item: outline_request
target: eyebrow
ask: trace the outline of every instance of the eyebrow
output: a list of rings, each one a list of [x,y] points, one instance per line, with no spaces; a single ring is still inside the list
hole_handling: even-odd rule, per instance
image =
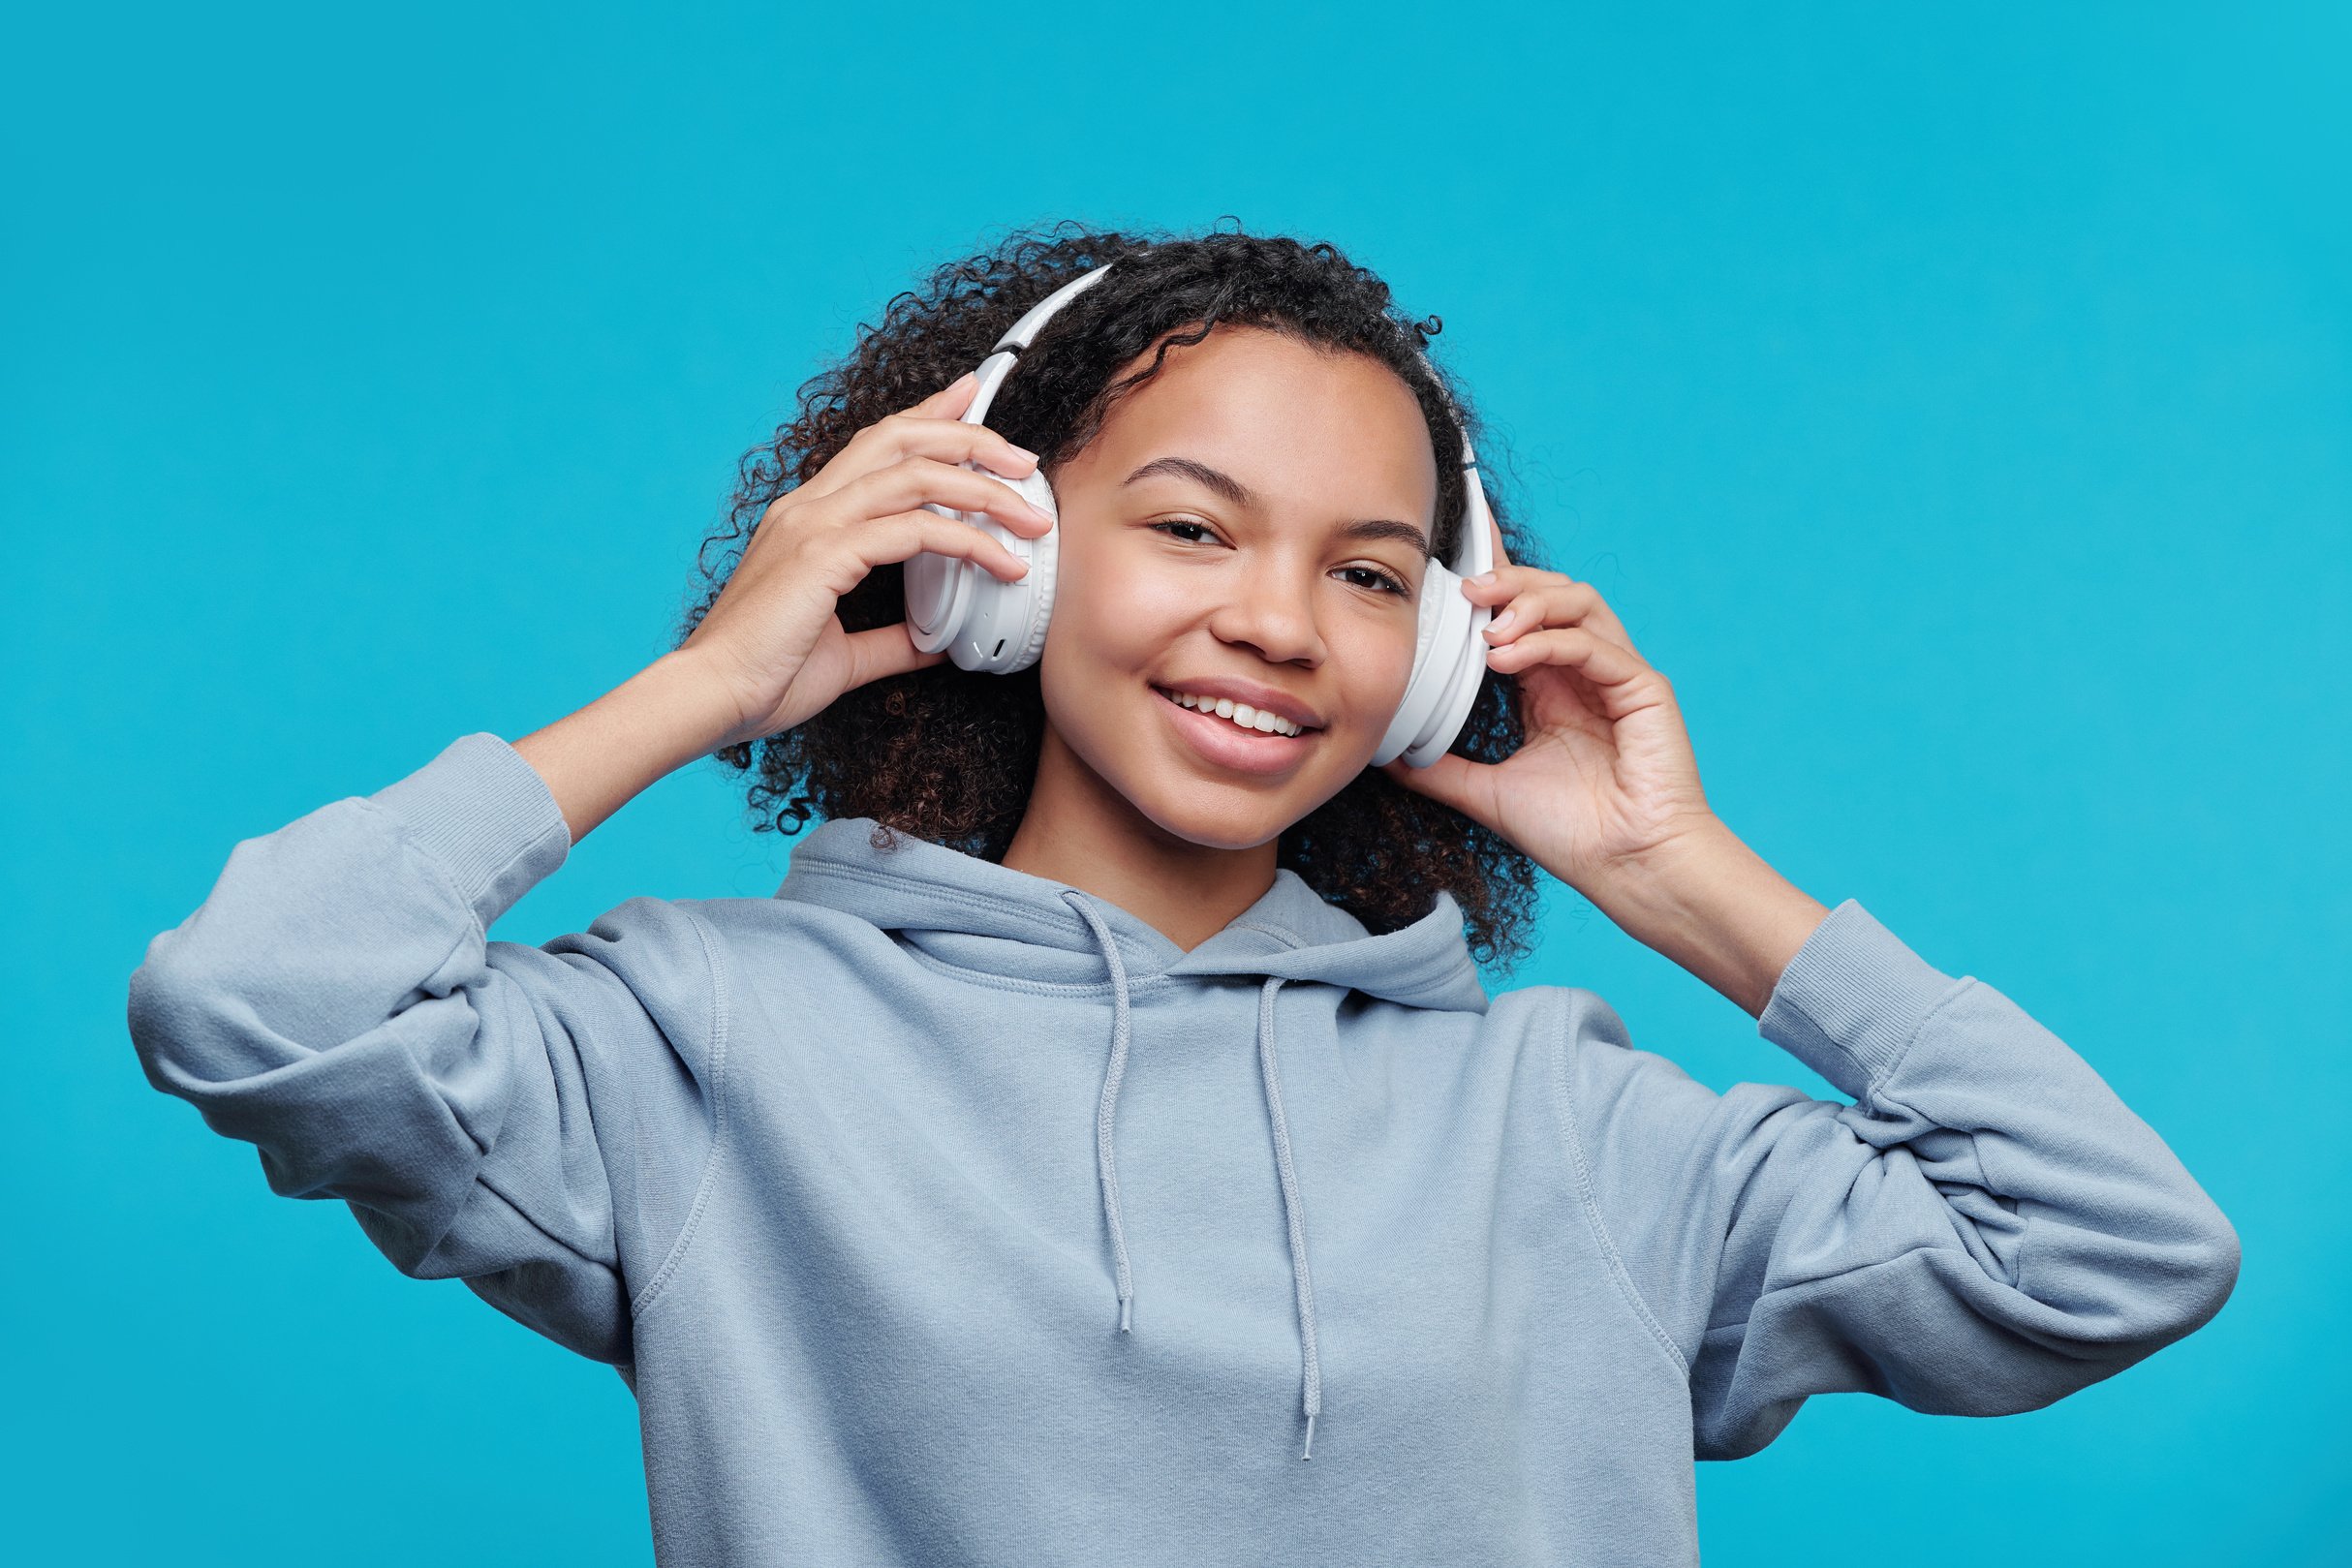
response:
[[[1235,506],[1249,508],[1256,504],[1253,493],[1233,477],[1203,463],[1180,455],[1159,457],[1136,468],[1122,484],[1132,484],[1149,477],[1163,474],[1194,482]],[[1431,547],[1427,534],[1415,525],[1392,519],[1364,519],[1351,522],[1340,530],[1342,537],[1353,539],[1394,539],[1408,543],[1426,555]]]

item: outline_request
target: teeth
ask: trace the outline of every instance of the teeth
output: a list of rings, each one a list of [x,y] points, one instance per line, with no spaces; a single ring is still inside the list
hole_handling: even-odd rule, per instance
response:
[[[1303,732],[1301,726],[1271,712],[1262,712],[1228,698],[1208,699],[1186,693],[1170,693],[1180,705],[1189,709],[1228,719],[1239,725],[1264,733],[1294,736]]]

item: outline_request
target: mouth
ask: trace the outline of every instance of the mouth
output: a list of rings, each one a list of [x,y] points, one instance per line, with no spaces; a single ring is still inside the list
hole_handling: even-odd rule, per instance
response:
[[[1185,697],[1156,685],[1151,689],[1168,711],[1172,724],[1196,753],[1220,767],[1253,773],[1280,773],[1301,760],[1321,730],[1304,728],[1270,714],[1262,718],[1228,699]],[[1272,731],[1256,727],[1265,723],[1279,726]],[[1242,722],[1243,713],[1250,715],[1248,724]]]
[[[1315,732],[1315,726],[1306,725],[1269,711],[1260,711],[1228,698],[1212,698],[1178,692],[1155,686],[1154,692],[1180,708],[1225,721],[1238,730],[1294,739]]]

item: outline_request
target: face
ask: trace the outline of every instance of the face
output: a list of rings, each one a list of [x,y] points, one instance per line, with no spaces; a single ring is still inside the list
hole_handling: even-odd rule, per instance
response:
[[[1199,344],[1172,348],[1160,373],[1122,400],[1085,450],[1052,474],[1061,530],[1057,598],[1039,666],[1050,729],[1045,762],[1084,768],[1160,830],[1198,845],[1235,849],[1262,845],[1331,797],[1369,764],[1408,681],[1439,476],[1427,427],[1414,395],[1389,368],[1364,355],[1323,351],[1263,328],[1219,326]],[[1218,698],[1290,720],[1298,734],[1265,733],[1214,711]],[[1149,365],[1148,352],[1118,374]]]

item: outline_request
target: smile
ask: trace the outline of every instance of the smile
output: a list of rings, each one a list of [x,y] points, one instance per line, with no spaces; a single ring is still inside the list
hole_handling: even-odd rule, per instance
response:
[[[1188,753],[1219,774],[1254,775],[1271,783],[1296,771],[1315,753],[1319,728],[1291,733],[1258,728],[1260,723],[1279,723],[1294,730],[1298,727],[1268,714],[1262,719],[1253,712],[1248,727],[1237,722],[1241,709],[1235,702],[1233,714],[1219,715],[1219,699],[1195,697],[1188,704],[1180,694],[1155,686],[1150,688],[1161,700],[1160,707]]]
[[[1155,687],[1157,693],[1178,706],[1193,712],[1225,720],[1238,728],[1278,737],[1294,738],[1303,733],[1302,726],[1270,712],[1263,712],[1226,698],[1196,697],[1188,693],[1176,693]]]

